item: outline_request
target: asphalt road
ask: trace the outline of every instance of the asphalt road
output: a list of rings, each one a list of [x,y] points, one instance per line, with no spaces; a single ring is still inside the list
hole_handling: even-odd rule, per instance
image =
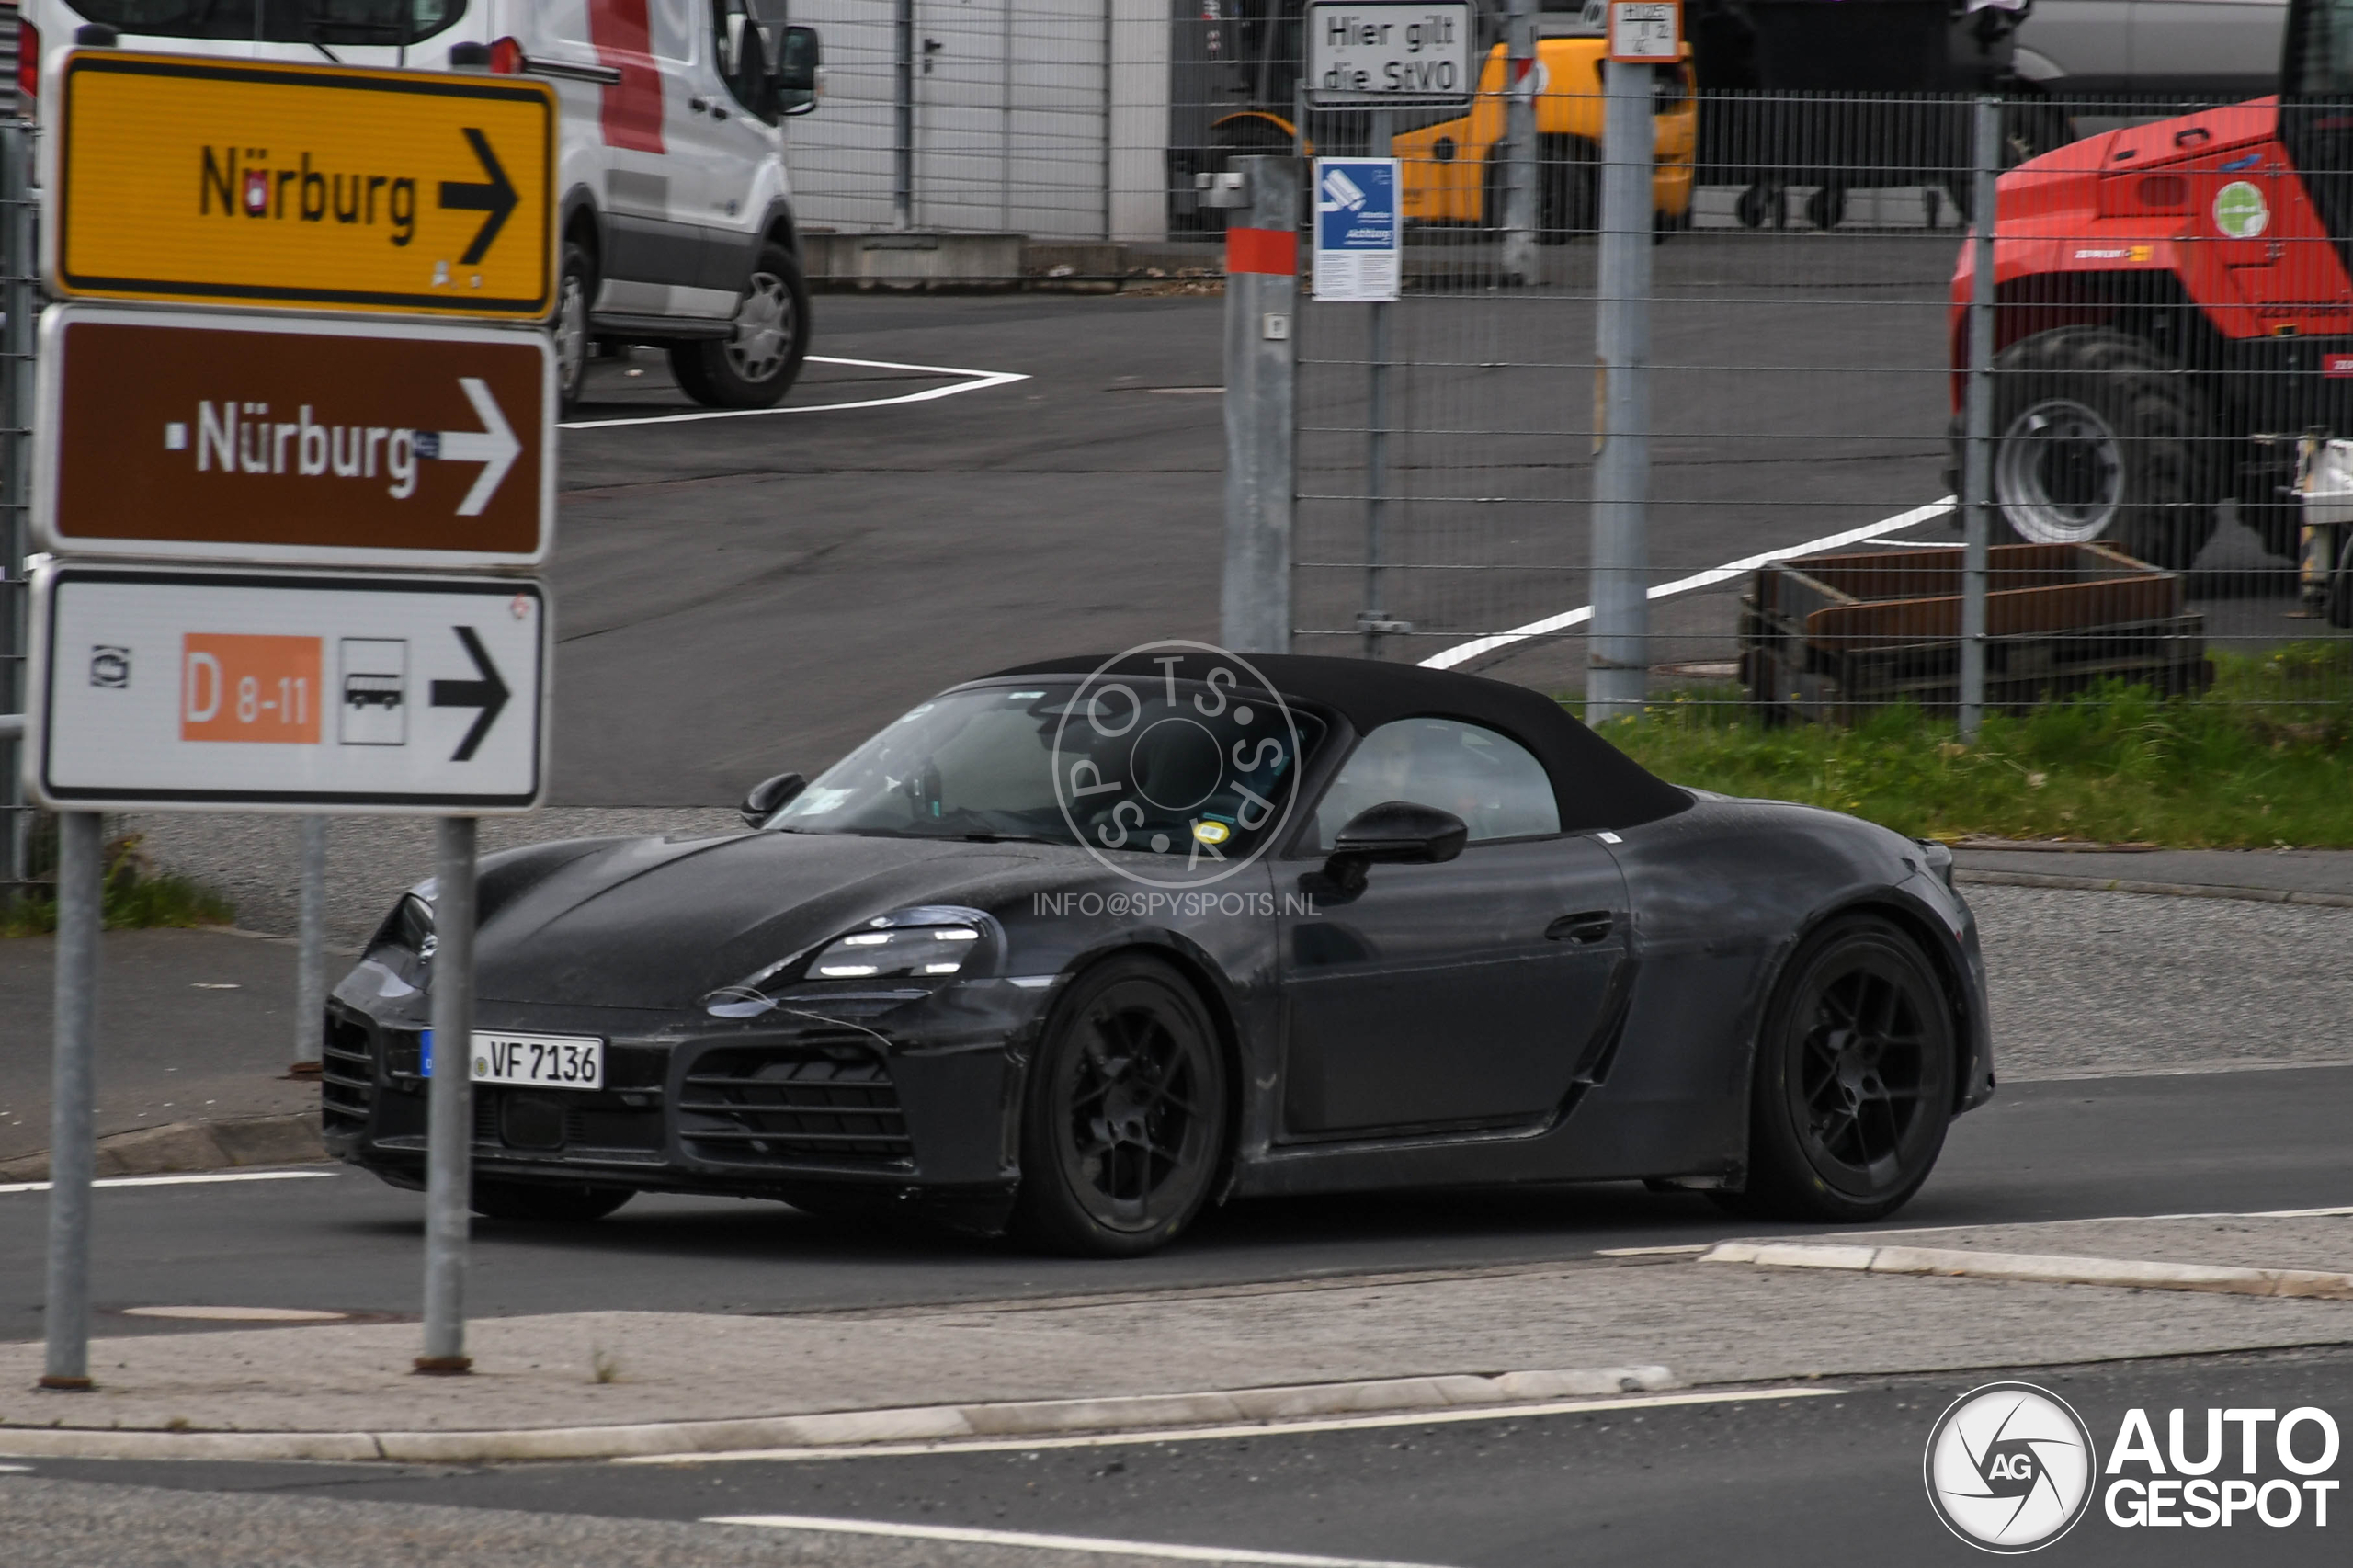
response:
[[[1404,1419],[1371,1429],[1185,1441],[1124,1441],[886,1457],[672,1466],[552,1465],[478,1469],[40,1461],[30,1470],[44,1478],[233,1494],[248,1502],[247,1519],[207,1539],[230,1552],[243,1531],[267,1538],[271,1506],[286,1497],[510,1510],[509,1517],[689,1521],[767,1515],[955,1527],[1466,1568],[1738,1563],[1762,1568],[1815,1568],[1826,1562],[1928,1563],[1984,1561],[1938,1523],[1924,1497],[1921,1454],[1936,1415],[1967,1389],[2005,1374],[1845,1380],[1833,1392],[1534,1418],[1438,1424]],[[2171,1409],[2353,1407],[2353,1351],[2338,1349],[2032,1369],[2016,1373],[2068,1401],[2106,1452],[2131,1407],[2151,1412],[2161,1441]],[[2342,1563],[2347,1505],[2340,1489],[2324,1528],[2306,1506],[2294,1524],[2270,1528],[2244,1514],[2225,1530],[2124,1528],[2109,1520],[2099,1497],[2051,1559],[2082,1564]],[[398,1530],[404,1510],[382,1506],[347,1516],[353,1537]],[[126,1494],[125,1511],[169,1516],[169,1496]],[[2263,1452],[2257,1478],[2290,1479]]]
[[[1174,1247],[1140,1261],[1078,1260],[1031,1256],[1007,1244],[953,1239],[925,1229],[888,1232],[821,1221],[774,1203],[644,1196],[595,1227],[557,1231],[477,1221],[469,1311],[492,1317],[581,1309],[771,1312],[1054,1295],[1574,1258],[1605,1247],[1690,1244],[1761,1231],[1698,1198],[1610,1185],[1241,1202],[1210,1214]],[[2342,1130],[2353,1117],[2353,1067],[2041,1082],[2015,1085],[1955,1125],[1936,1176],[1895,1223],[1926,1226],[2214,1210],[2245,1211],[2353,1203]],[[403,1316],[418,1306],[422,1199],[355,1172],[324,1177],[231,1184],[104,1188],[97,1198],[92,1284],[99,1335],[203,1330],[119,1314],[126,1306],[187,1304],[296,1307]],[[47,1205],[38,1193],[0,1193],[0,1258],[41,1256]],[[0,1339],[39,1337],[41,1278],[31,1267],[0,1270]]]
[[[1222,544],[1222,298],[1024,295],[958,297],[821,296],[817,346],[838,363],[814,363],[783,410],[738,418],[694,417],[656,356],[595,367],[591,399],[563,436],[559,545],[551,574],[559,614],[553,800],[562,805],[721,805],[771,771],[816,769],[942,684],[1028,659],[1175,637],[1214,638]],[[1944,494],[1943,295],[1951,236],[1687,235],[1660,250],[1651,575],[1656,582],[1901,514]],[[1593,382],[1589,256],[1573,247],[1559,288],[1523,299],[1472,292],[1412,298],[1392,309],[1388,342],[1383,607],[1416,630],[1382,641],[1381,657],[1421,659],[1468,638],[1585,604]],[[1369,341],[1360,306],[1306,306],[1302,317],[1299,625],[1345,634],[1365,599]],[[2191,582],[2215,641],[2311,636],[2289,600],[2242,574],[2265,563],[2246,532],[2226,521]],[[1729,659],[1738,582],[1656,604],[1653,664]],[[1582,639],[1530,641],[1472,666],[1554,691],[1581,683]],[[1302,636],[1301,651],[1361,653],[1360,636]],[[1897,531],[1916,540],[1952,541],[1948,517]]]

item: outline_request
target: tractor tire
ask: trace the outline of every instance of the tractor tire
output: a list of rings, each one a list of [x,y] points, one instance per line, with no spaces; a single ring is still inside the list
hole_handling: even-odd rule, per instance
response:
[[[1597,232],[1600,217],[1600,166],[1598,148],[1591,142],[1578,137],[1543,136],[1538,140],[1538,240],[1542,245],[1561,245],[1579,235]]]
[[[2006,348],[1994,363],[1994,496],[1997,517],[2015,541],[2048,544],[2105,542],[2153,566],[2186,572],[2215,530],[2220,485],[2213,453],[2222,447],[2206,399],[2179,367],[2143,339],[2105,328],[2064,327],[2031,335]]]

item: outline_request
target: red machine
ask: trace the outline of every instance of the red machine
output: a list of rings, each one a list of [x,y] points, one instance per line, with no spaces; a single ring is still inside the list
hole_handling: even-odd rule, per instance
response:
[[[2353,0],[2292,0],[2279,96],[2090,137],[2041,155],[2001,176],[1995,232],[1996,357],[1994,365],[1994,495],[2001,522],[2029,543],[2081,543],[2100,538],[2154,565],[2186,569],[2212,534],[2218,505],[2229,498],[2274,554],[2295,556],[2302,517],[2295,492],[2297,439],[2312,432],[2353,436]],[[1963,389],[1973,248],[1964,244],[1952,285],[1950,331],[1956,410]]]

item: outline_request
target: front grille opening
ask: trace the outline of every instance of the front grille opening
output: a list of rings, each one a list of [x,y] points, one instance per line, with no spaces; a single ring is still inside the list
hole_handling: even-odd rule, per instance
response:
[[[322,1124],[324,1131],[363,1131],[374,1100],[375,1058],[372,1030],[366,1023],[331,1009],[325,1014],[322,1054]]]
[[[690,1154],[705,1160],[740,1165],[875,1163],[907,1160],[913,1153],[895,1087],[885,1062],[864,1046],[798,1043],[788,1046],[731,1047],[706,1051],[691,1064],[677,1108],[681,1142]]]

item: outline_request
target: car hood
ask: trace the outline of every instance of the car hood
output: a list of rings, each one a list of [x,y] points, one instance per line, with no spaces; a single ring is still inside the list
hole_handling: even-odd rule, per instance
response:
[[[755,832],[715,838],[617,840],[565,860],[491,904],[477,941],[477,991],[483,1000],[685,1009],[705,995],[880,914],[912,903],[970,903],[1002,892],[1004,882],[1058,855],[1051,847],[849,835]]]

